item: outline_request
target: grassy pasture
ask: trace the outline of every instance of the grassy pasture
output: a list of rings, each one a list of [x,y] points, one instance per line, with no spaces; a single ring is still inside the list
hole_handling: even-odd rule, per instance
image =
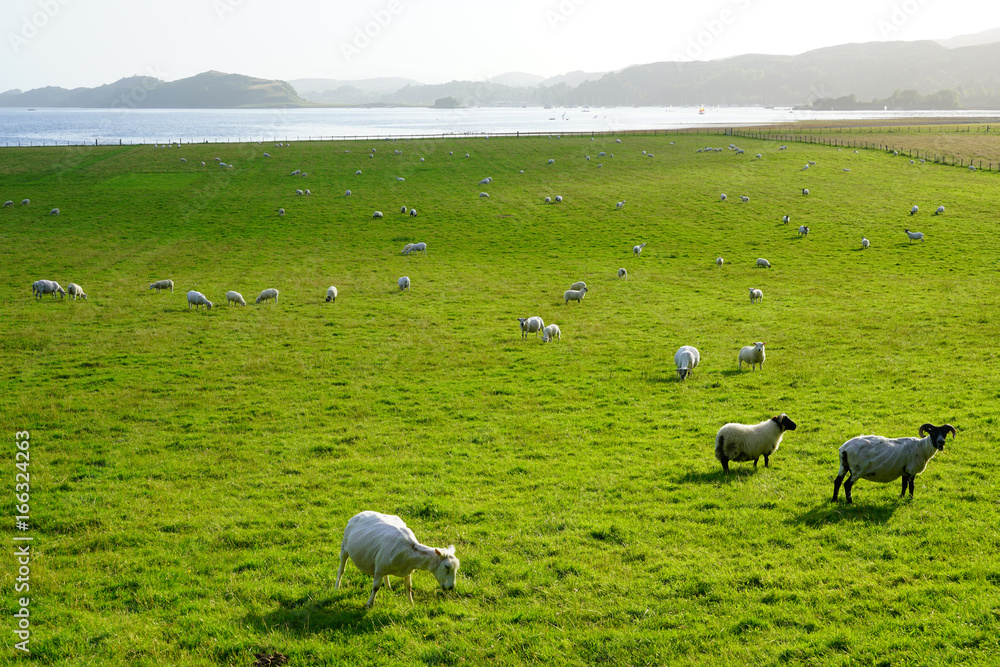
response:
[[[0,420],[9,443],[18,429],[31,432],[32,659],[52,665],[250,665],[258,651],[285,653],[293,664],[995,665],[1000,646],[997,419],[999,394],[996,175],[829,147],[737,140],[747,154],[694,152],[701,146],[727,146],[729,137],[703,135],[590,140],[545,138],[239,145],[11,149],[0,152],[0,199],[16,203],[0,212],[2,310]],[[414,573],[414,606],[396,583],[365,610],[371,582],[349,563],[343,588],[334,590],[342,527],[363,508],[399,514],[426,545],[455,545],[462,564],[455,593],[439,593],[427,572]],[[917,479],[914,501],[898,499],[899,485],[858,482],[853,507],[829,503],[839,444],[861,432],[911,436],[923,422],[954,424],[960,433]],[[715,431],[726,421],[758,422],[783,411],[798,423],[766,468],[737,463],[727,478],[713,456]],[[83,285],[89,301],[33,300],[29,285],[40,277]],[[562,341],[522,340],[515,318],[533,315],[561,325]],[[700,348],[702,363],[688,382],[677,383],[672,353],[684,343]],[[737,350],[758,339],[768,343],[764,371],[737,371]],[[0,558],[0,588],[8,618],[16,611],[14,559]],[[563,304],[562,292],[579,279],[591,288],[583,303]],[[191,288],[205,293],[216,308],[189,312],[184,295]],[[427,256],[401,256],[405,242],[427,241]],[[177,291],[156,294],[145,285],[169,276]],[[252,303],[267,286],[280,289],[279,303]],[[16,514],[11,480],[0,503],[8,517]],[[224,293],[240,290],[250,306],[227,307]],[[926,243],[909,244],[905,228],[925,232]],[[341,291],[336,304],[322,302],[331,283]],[[749,305],[749,287],[763,290],[763,303]],[[413,280],[408,294],[395,287],[402,274]],[[16,472],[10,446],[4,480]],[[630,248],[649,243],[638,260]]]

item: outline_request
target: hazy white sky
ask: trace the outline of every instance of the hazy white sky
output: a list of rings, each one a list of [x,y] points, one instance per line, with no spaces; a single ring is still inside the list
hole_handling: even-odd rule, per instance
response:
[[[3,0],[0,15],[0,91],[17,88],[97,86],[130,75],[152,75],[170,81],[213,69],[267,78],[288,79],[311,77],[350,79],[397,75],[432,84],[458,79],[481,80],[512,70],[550,76],[576,70],[603,71],[663,60],[707,60],[749,53],[794,54],[825,46],[853,42],[946,38],[1000,27],[1000,3],[992,0],[543,0],[95,0]]]

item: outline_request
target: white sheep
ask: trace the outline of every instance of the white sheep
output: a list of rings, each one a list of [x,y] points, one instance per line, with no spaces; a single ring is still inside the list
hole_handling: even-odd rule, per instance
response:
[[[555,160],[553,159],[549,159],[547,163],[548,164],[554,164]]]
[[[684,380],[693,373],[693,371],[698,365],[700,361],[700,353],[695,347],[686,345],[680,347],[675,354],[674,359],[680,381]]]
[[[742,347],[738,355],[739,366],[739,370],[742,370],[742,363],[746,362],[751,364],[753,371],[758,363],[762,369],[766,357],[764,348],[765,342],[757,342],[752,345]]]
[[[70,283],[67,287],[67,294],[72,297],[76,301],[79,297],[87,301],[87,294],[83,291],[82,287],[75,283]]]
[[[149,289],[154,289],[158,292],[161,290],[168,289],[173,293],[174,284],[172,280],[168,279],[163,279],[150,284],[148,286]]]
[[[192,290],[187,293],[187,301],[189,304],[189,311],[193,305],[198,308],[204,305],[210,310],[213,306],[212,302],[207,299],[204,294],[198,291]]]
[[[37,280],[32,285],[32,293],[36,298],[40,298],[46,294],[51,294],[54,299],[57,293],[62,298],[66,297],[66,292],[56,281],[46,280]]]
[[[418,214],[416,210],[416,209],[411,208],[409,212],[409,216],[412,217],[416,217]]]
[[[748,196],[742,195],[741,196],[741,202],[744,203],[749,203],[750,199]]]
[[[345,198],[346,196],[350,196],[352,195],[352,191],[350,190],[346,190],[345,194]]]
[[[365,606],[370,608],[374,603],[376,595],[383,583],[389,588],[388,575],[403,578],[408,599],[413,604],[412,585],[412,573],[416,570],[425,570],[433,574],[444,592],[453,590],[460,561],[454,556],[455,548],[453,544],[446,549],[438,549],[426,546],[417,541],[413,533],[398,516],[365,511],[351,518],[346,526],[341,544],[340,561],[335,587],[339,590],[348,557],[361,572],[374,578],[372,592]]]
[[[581,302],[588,290],[588,288],[584,287],[578,290],[567,290],[564,294],[565,306],[571,300],[577,301],[579,303]]]
[[[234,303],[243,306],[247,305],[243,296],[239,292],[233,291],[228,291],[226,294],[227,301],[227,305]]]
[[[283,208],[279,208],[278,210],[278,214],[279,216],[283,216],[285,215],[285,211]]]
[[[554,199],[554,201],[558,203],[563,201],[563,197],[560,195],[556,195]]]
[[[716,260],[716,263],[718,267],[722,267],[724,265],[724,261],[723,257],[719,256]]]
[[[561,340],[561,331],[557,324],[550,324],[543,329],[542,336],[542,342],[545,343],[557,339]]]
[[[380,219],[384,217],[383,213],[377,210],[373,212],[373,214],[372,218],[375,219]]]
[[[398,279],[398,285],[401,290],[409,290],[410,286],[410,280],[407,276],[403,276]]]
[[[720,200],[724,202],[727,201],[727,195],[724,193],[722,193],[720,199]]]
[[[761,290],[756,288],[749,288],[749,297],[751,303],[758,303],[762,300],[763,294]]]
[[[798,235],[801,236],[807,236],[810,230],[808,226],[800,226],[798,229]]]
[[[59,208],[53,208],[52,210],[51,208],[49,215],[52,216],[57,216],[61,213]]]
[[[276,303],[278,302],[279,292],[277,289],[269,288],[262,291],[256,300],[257,304],[273,299]]]
[[[635,257],[639,257],[642,251],[646,245],[646,243],[642,243],[633,247],[633,253]]]
[[[30,204],[30,199],[26,198],[22,200],[23,201],[19,204],[22,206],[26,206]]]
[[[408,248],[404,247],[403,254],[409,254],[412,252],[423,252],[426,256],[426,252],[427,244],[424,242],[418,242],[420,243],[409,244]]]
[[[762,158],[762,154],[759,153],[755,155],[756,159],[760,159]]]
[[[783,215],[782,220],[782,222],[786,224],[790,223],[790,216],[788,215]]]
[[[479,198],[490,198],[490,196],[488,193],[484,192],[480,192],[479,194]]]
[[[737,423],[728,423],[721,427],[717,433],[715,441],[715,457],[721,462],[724,472],[729,473],[729,462],[740,462],[753,461],[756,468],[760,456],[764,457],[765,467],[769,467],[769,457],[777,451],[785,431],[795,430],[798,426],[783,413],[758,424],[748,425]]]
[[[618,270],[617,275],[619,279],[627,279],[627,270],[623,267]]]
[[[486,177],[479,182],[480,185],[486,185],[490,183],[492,179],[490,177]]]
[[[295,193],[297,194],[295,195],[303,195],[304,193],[302,189],[296,189]]]
[[[616,210],[619,210],[623,208],[626,202],[627,201],[623,200],[616,203]]]
[[[291,172],[292,177],[293,176],[297,176],[301,174],[301,170],[297,169]],[[221,158],[216,158],[217,161],[221,160],[219,159]]]
[[[908,236],[910,240],[910,245],[915,240],[920,240],[922,243],[924,240],[924,234],[921,232],[912,232],[907,229],[905,231]]]
[[[547,196],[544,199],[544,203],[546,204],[550,204],[551,202],[551,198]]]
[[[405,206],[402,206],[400,212],[402,214],[406,214],[408,210],[409,209]]]
[[[6,208],[11,208],[13,205],[13,200],[8,200],[4,202],[3,207]]]
[[[764,258],[758,258],[756,262],[756,266],[760,268],[770,268],[771,266],[770,262]]]
[[[870,242],[866,237],[862,237],[862,249],[866,249],[870,246]]]
[[[807,195],[809,194],[809,190],[807,188],[803,188],[801,192],[802,195]]]
[[[362,173],[362,169],[361,171],[360,169],[356,171],[356,175],[361,175]]]
[[[338,290],[335,286],[331,286],[327,288],[326,297],[326,302],[335,302],[338,294]]]
[[[939,215],[944,213],[946,208],[942,205],[936,209],[935,214],[935,215]]]
[[[910,214],[911,216],[916,214],[919,210],[919,208],[916,204],[911,207]]]
[[[537,316],[533,316],[528,318],[517,318],[519,323],[522,334],[522,339],[526,338],[527,334],[532,333],[536,334],[544,329],[544,323],[541,317]]]
[[[833,502],[837,501],[840,486],[843,481],[846,501],[852,503],[851,489],[856,480],[861,479],[887,484],[902,476],[901,498],[908,492],[913,497],[915,476],[924,471],[929,460],[939,451],[943,451],[947,435],[951,433],[954,440],[956,429],[948,423],[939,427],[925,422],[918,431],[919,438],[909,437],[891,439],[875,435],[863,435],[848,440],[838,449],[840,466],[838,474],[834,482]],[[850,476],[845,483],[844,478],[849,472]]]
[[[396,180],[399,181],[405,181],[405,178],[403,177],[396,177]]]
[[[587,287],[586,283],[583,281],[578,281],[573,283],[570,287],[570,289],[574,290],[578,290]]]

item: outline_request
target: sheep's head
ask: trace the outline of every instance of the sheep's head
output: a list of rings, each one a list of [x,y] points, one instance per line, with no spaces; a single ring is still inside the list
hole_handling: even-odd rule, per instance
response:
[[[438,557],[438,562],[432,567],[431,571],[440,585],[442,590],[449,591],[454,589],[457,574],[460,564],[459,560],[454,556],[455,546],[451,545],[446,549],[435,549],[435,552]]]
[[[677,371],[680,381],[684,381],[688,375],[690,375],[693,369],[685,368],[678,368]]]
[[[525,331],[526,327],[527,318],[517,318],[519,322],[520,326],[521,329]]]
[[[784,412],[782,414],[771,418],[773,422],[774,420],[778,425],[782,432],[788,430],[796,430],[797,426]]]
[[[922,438],[925,434],[929,436],[931,443],[938,451],[943,451],[947,435],[950,431],[954,440],[956,433],[956,429],[948,423],[939,427],[933,425],[929,423],[925,423],[919,429],[918,433]]]
[[[763,352],[765,344],[764,342],[758,342],[754,343],[754,347],[758,350],[757,351]]]

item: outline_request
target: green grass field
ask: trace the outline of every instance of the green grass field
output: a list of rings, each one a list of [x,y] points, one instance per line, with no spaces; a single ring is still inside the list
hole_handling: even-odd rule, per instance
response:
[[[730,136],[474,139],[390,142],[15,149],[0,151],[0,208],[2,393],[4,552],[0,567],[6,657],[17,657],[14,537],[15,432],[30,431],[30,657],[35,663],[57,665],[252,665],[258,652],[286,654],[292,665],[994,665],[1000,655],[1000,548],[997,437],[1000,400],[997,175],[836,148],[736,139],[746,152],[695,153],[696,147],[729,145]],[[415,572],[413,606],[396,582],[365,610],[372,582],[349,563],[341,590],[334,589],[342,528],[365,508],[400,515],[425,545],[455,545],[462,563],[456,591],[442,594],[428,572]],[[862,433],[912,437],[923,422],[954,424],[959,433],[917,479],[915,499],[898,499],[899,484],[857,483],[852,506],[830,503],[839,444]],[[797,423],[766,468],[737,463],[727,478],[714,458],[714,433],[726,422],[756,423],[784,411]],[[83,285],[88,301],[35,300],[29,286],[42,278]],[[562,341],[522,340],[516,318],[534,315],[561,326]],[[684,344],[698,346],[703,361],[689,381],[678,383],[672,354]],[[737,350],[757,340],[767,342],[764,371],[737,371]],[[194,288],[216,303],[211,311],[188,310],[184,294]],[[562,293],[577,279],[590,287],[582,303],[563,304]],[[404,243],[426,241],[427,256],[400,255]],[[278,287],[279,302],[254,305],[257,293]],[[154,293],[146,284],[173,278],[176,292]],[[226,306],[226,290],[243,292],[247,308]],[[924,232],[927,241],[910,245],[905,228]],[[750,305],[749,287],[763,290],[763,303]],[[323,302],[329,284],[339,288],[337,303]]]

